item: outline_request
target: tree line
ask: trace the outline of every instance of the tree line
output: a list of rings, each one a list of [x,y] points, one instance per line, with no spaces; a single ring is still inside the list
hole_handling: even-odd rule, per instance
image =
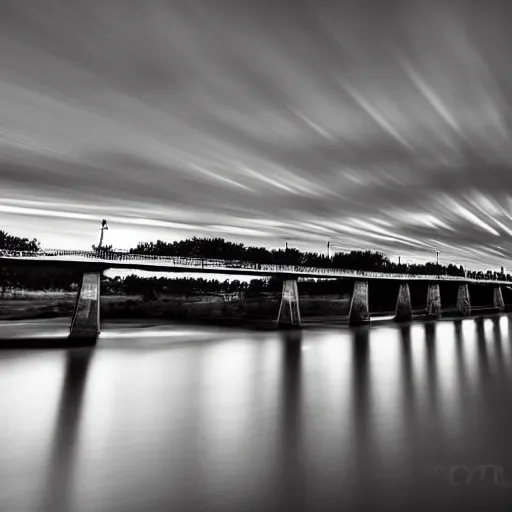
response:
[[[25,238],[21,238],[13,235],[9,235],[6,231],[0,230],[0,251],[10,251],[37,252],[40,248],[40,242],[35,238],[31,240]]]
[[[237,280],[228,280],[220,281],[216,279],[192,278],[142,277],[135,275],[129,275],[122,279],[118,277],[104,279],[102,292],[109,294],[144,295],[148,293],[159,295],[171,294],[184,295],[219,294],[230,294],[244,292],[246,297],[257,296],[263,293],[280,293],[282,289],[282,282],[279,278],[271,277],[267,279],[253,279],[249,282]],[[338,293],[347,283],[343,280],[333,279],[317,281],[311,278],[300,283],[301,293],[312,294],[319,294]]]
[[[45,290],[60,290],[71,291],[76,290],[81,278],[81,272],[75,270],[71,270],[56,264],[57,266],[43,269],[32,267],[22,267],[9,266],[0,268],[0,292],[3,297],[8,289]],[[35,238],[31,240],[11,235],[4,231],[0,230],[0,253],[10,254],[18,252],[24,252],[35,253],[40,250],[40,242]]]
[[[391,262],[383,253],[376,251],[364,251],[358,250],[347,252],[336,252],[331,258],[323,254],[308,252],[302,252],[295,248],[277,249],[270,250],[263,247],[247,247],[241,243],[235,243],[227,241],[222,238],[193,238],[181,241],[167,242],[159,240],[155,242],[141,242],[134,248],[130,249],[130,254],[152,255],[159,256],[233,260],[264,264],[276,264],[312,267],[396,273],[405,273],[415,275],[444,275],[482,279],[493,279],[512,280],[511,275],[499,272],[466,271],[462,265],[456,265],[451,263],[446,265],[429,262],[424,264],[400,263]]]
[[[464,276],[477,279],[499,279],[512,281],[511,275],[498,272],[467,271],[460,265],[438,265],[432,262],[424,264],[399,264],[392,262],[382,253],[374,251],[361,251],[337,252],[331,257],[313,252],[302,252],[295,248],[269,250],[263,247],[247,247],[243,244],[227,241],[222,238],[194,238],[173,242],[142,242],[128,252],[132,254],[235,260],[264,264],[275,264],[396,273],[406,273],[410,274]],[[107,293],[114,293],[114,289],[126,294],[140,294],[150,287],[160,293],[194,294],[199,293],[227,293],[244,292],[249,295],[265,292],[280,291],[280,282],[275,279],[254,279],[249,283],[236,280],[226,281],[199,279],[167,278],[145,278],[133,275],[125,278],[103,279],[103,285]],[[54,289],[75,291],[81,279],[80,271],[63,268],[56,263],[55,267],[42,269],[32,268],[5,267],[0,269],[0,290],[3,294],[9,288],[33,290],[45,290]],[[10,253],[20,251],[37,252],[40,248],[40,242],[36,239],[20,238],[0,230],[0,253]],[[335,281],[323,281],[324,284],[314,283],[315,287],[326,291],[336,289]],[[113,252],[111,245],[94,250]],[[304,283],[303,288],[313,286]]]

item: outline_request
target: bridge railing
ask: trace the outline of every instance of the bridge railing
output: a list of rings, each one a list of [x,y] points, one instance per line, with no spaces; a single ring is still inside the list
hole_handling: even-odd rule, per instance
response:
[[[280,273],[303,274],[347,277],[378,278],[388,277],[400,280],[415,279],[439,279],[449,281],[459,281],[464,278],[460,276],[442,275],[422,275],[406,273],[395,273],[346,269],[275,264],[263,264],[245,261],[175,256],[165,256],[104,251],[94,251],[50,249],[36,252],[12,251],[0,250],[0,257],[46,259],[72,258],[76,260],[97,261],[143,262],[150,265],[152,261],[157,265],[165,264],[175,267],[183,267],[211,269],[219,268],[226,269],[245,269],[259,271],[263,274],[279,272]],[[498,281],[485,275],[480,278],[465,278],[469,281]],[[507,280],[497,280],[503,282]]]

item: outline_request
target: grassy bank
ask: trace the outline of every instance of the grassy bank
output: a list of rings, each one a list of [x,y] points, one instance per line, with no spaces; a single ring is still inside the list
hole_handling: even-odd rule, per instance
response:
[[[162,295],[158,297],[151,297],[139,295],[101,295],[101,319],[106,320],[142,319],[167,320],[186,323],[200,323],[221,325],[250,326],[275,326],[281,298],[281,293],[262,293],[257,296],[244,299],[226,298],[220,295]],[[76,292],[43,291],[18,291],[7,292],[0,300],[0,320],[22,320],[52,318],[72,318],[76,298]],[[350,303],[350,294],[300,295],[300,309],[303,320],[336,320],[348,315]],[[443,312],[445,316],[457,315],[455,304],[444,303]],[[424,306],[415,306],[414,311],[416,319],[423,317]],[[393,313],[393,304],[387,309],[371,310],[372,314]],[[484,314],[486,309],[474,305],[473,314]]]
[[[280,293],[269,293],[256,297],[250,297],[244,300],[237,299],[227,300],[217,295],[186,296],[180,295],[166,295],[151,299],[136,295],[105,295],[101,297],[101,318],[106,319],[143,319],[148,318],[187,321],[209,321],[239,323],[250,321],[274,321],[277,317],[280,301]],[[4,298],[0,298],[0,319],[7,320],[72,317],[77,292],[27,292],[17,291],[6,294]],[[348,315],[350,296],[323,295],[321,296],[300,296],[301,312],[303,316],[311,317]]]

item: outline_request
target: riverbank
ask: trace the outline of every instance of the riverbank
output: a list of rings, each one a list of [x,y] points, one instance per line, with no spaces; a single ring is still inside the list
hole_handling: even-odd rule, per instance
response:
[[[105,319],[125,319],[134,318],[143,319],[148,318],[199,322],[214,319],[223,323],[244,323],[248,321],[274,321],[277,317],[281,296],[277,293],[267,293],[257,297],[249,297],[245,299],[226,298],[221,295],[166,295],[150,298],[139,295],[101,295],[101,317]],[[76,292],[13,292],[0,299],[0,320],[14,320],[67,317],[73,314],[76,298]],[[347,316],[350,303],[350,295],[301,296],[301,311],[304,316]]]
[[[101,321],[119,321],[128,320],[176,322],[185,325],[204,325],[262,330],[275,330],[281,295],[277,293],[266,293],[256,297],[250,297],[243,300],[231,297],[227,299],[219,295],[197,295],[193,296],[171,295],[149,298],[137,295],[101,295]],[[0,299],[0,320],[31,320],[63,318],[70,322],[73,314],[76,298],[76,292],[39,291],[15,291]],[[343,325],[347,325],[350,302],[350,294],[338,295],[329,295],[300,295],[300,305],[303,327],[317,327]],[[371,311],[372,322],[381,322],[393,319],[394,311]],[[473,307],[473,317],[498,313],[493,307]],[[424,305],[413,309],[413,320],[425,321],[430,319],[425,315]],[[449,304],[443,311],[443,317],[452,319],[459,317],[456,307]]]

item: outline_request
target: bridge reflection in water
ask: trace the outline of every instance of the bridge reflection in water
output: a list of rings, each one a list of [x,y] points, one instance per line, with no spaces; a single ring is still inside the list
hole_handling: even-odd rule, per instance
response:
[[[389,506],[399,510],[451,510],[454,505],[500,511],[510,495],[512,460],[510,395],[512,390],[512,323],[506,315],[490,319],[466,319],[425,324],[381,325],[350,330],[292,331],[258,333],[212,330],[200,338],[180,327],[179,335],[149,343],[143,337],[103,338],[101,349],[36,352],[11,351],[0,354],[0,482],[0,510],[17,511],[48,510],[56,511],[233,510],[381,510]]]

